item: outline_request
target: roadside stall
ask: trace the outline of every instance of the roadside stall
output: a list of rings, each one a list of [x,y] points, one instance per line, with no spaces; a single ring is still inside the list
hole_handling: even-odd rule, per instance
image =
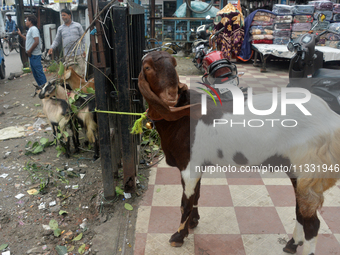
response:
[[[270,56],[286,59],[291,59],[295,54],[288,51],[287,46],[288,42],[297,38],[301,35],[309,32],[313,28],[313,33],[320,33],[330,27],[331,25],[336,32],[340,29],[340,5],[329,1],[312,1],[305,5],[295,5],[293,6],[278,4],[274,6],[272,11],[264,10],[257,10],[249,15],[245,21],[245,39],[239,57],[240,60],[246,61],[250,59],[255,52],[254,61],[254,65],[258,67],[257,60],[259,57],[262,63],[261,71],[266,71],[266,62]],[[324,53],[324,62],[331,61],[336,61],[340,60],[340,36],[333,33],[327,33],[322,35],[316,49]],[[326,20],[317,24],[317,18],[320,12],[326,15]]]

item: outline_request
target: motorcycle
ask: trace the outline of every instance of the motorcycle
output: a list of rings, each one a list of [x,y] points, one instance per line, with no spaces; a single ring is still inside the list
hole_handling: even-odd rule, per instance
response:
[[[293,41],[289,42],[287,46],[289,51],[296,52],[296,55],[291,59],[289,69],[289,83],[287,87],[301,87],[307,89],[312,93],[319,96],[324,100],[325,100],[332,110],[339,114],[340,114],[340,77],[339,70],[329,69],[323,68],[323,53],[315,49],[316,44],[322,35],[331,32],[331,33],[340,34],[336,31],[327,29],[318,34],[312,33],[307,33],[302,35]],[[325,15],[320,12],[317,22],[312,30],[317,26],[317,24],[325,19]]]
[[[202,60],[204,56],[205,52],[208,52],[210,47],[209,44],[209,38],[211,34],[208,28],[213,25],[206,24],[202,25],[197,28],[196,33],[197,39],[193,42],[192,47],[192,51],[195,55],[192,61],[197,69],[204,73],[205,71],[203,68],[202,63],[203,65]],[[208,33],[207,30],[209,31]]]
[[[215,45],[217,36],[225,29],[224,27],[210,37],[211,46],[209,43],[210,48],[206,50],[206,46],[209,41],[210,40],[206,40],[198,44],[195,49],[195,57],[193,61],[200,68],[204,69],[204,75],[202,76],[202,80],[203,84],[207,86],[208,90],[215,92],[216,91],[218,95],[215,95],[223,100],[228,100],[232,99],[232,95],[228,88],[220,88],[214,89],[215,85],[220,84],[231,84],[235,86],[239,86],[239,77],[245,73],[238,73],[236,65],[232,63],[224,57],[222,52],[217,50]],[[246,89],[240,88],[244,91]]]

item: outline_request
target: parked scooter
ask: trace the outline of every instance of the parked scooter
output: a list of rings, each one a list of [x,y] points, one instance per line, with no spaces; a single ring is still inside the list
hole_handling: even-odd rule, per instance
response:
[[[304,34],[287,45],[289,51],[297,53],[291,60],[289,68],[289,82],[288,87],[301,87],[309,90],[310,92],[319,96],[327,102],[331,109],[340,114],[340,77],[339,70],[327,69],[323,68],[323,53],[315,49],[315,45],[320,39],[322,35],[329,32],[334,33],[338,33],[327,29],[320,34],[308,33]],[[311,29],[313,30],[317,24],[325,19],[325,15],[321,13],[318,17],[318,23]]]
[[[196,48],[196,53],[194,61],[203,69],[205,73],[202,77],[202,83],[209,86],[206,87],[212,86],[210,87],[214,88],[216,84],[231,84],[237,86],[239,85],[239,81],[238,77],[242,75],[243,73],[238,74],[236,65],[232,63],[224,57],[222,52],[216,49],[216,37],[225,29],[224,27],[218,31],[210,37],[210,48],[206,49],[203,45]],[[228,100],[232,99],[232,95],[228,88],[219,88],[215,90],[218,94],[216,96],[221,98],[221,100]]]

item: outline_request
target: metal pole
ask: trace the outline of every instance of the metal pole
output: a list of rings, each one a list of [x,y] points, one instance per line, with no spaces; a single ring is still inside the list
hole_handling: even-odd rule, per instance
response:
[[[151,38],[157,39],[155,37],[155,0],[151,0],[151,4],[150,17],[150,22]],[[153,41],[151,43],[153,49],[155,46],[155,45]]]

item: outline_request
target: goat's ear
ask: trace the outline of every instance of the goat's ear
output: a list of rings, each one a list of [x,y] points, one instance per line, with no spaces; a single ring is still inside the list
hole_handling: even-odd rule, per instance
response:
[[[71,69],[70,71],[69,69],[65,71],[64,75],[64,79],[66,80],[70,78],[71,76]]]
[[[151,90],[150,85],[146,80],[144,75],[143,68],[139,75],[138,80],[138,85],[141,93],[148,103],[149,105],[149,110],[148,114],[150,118],[154,119],[158,119],[162,118],[161,116],[161,112],[167,112],[169,111],[169,107]],[[157,111],[155,110],[153,109],[157,109]]]
[[[176,59],[172,56],[171,55],[172,59],[172,62],[175,68],[177,66],[177,62]]]

